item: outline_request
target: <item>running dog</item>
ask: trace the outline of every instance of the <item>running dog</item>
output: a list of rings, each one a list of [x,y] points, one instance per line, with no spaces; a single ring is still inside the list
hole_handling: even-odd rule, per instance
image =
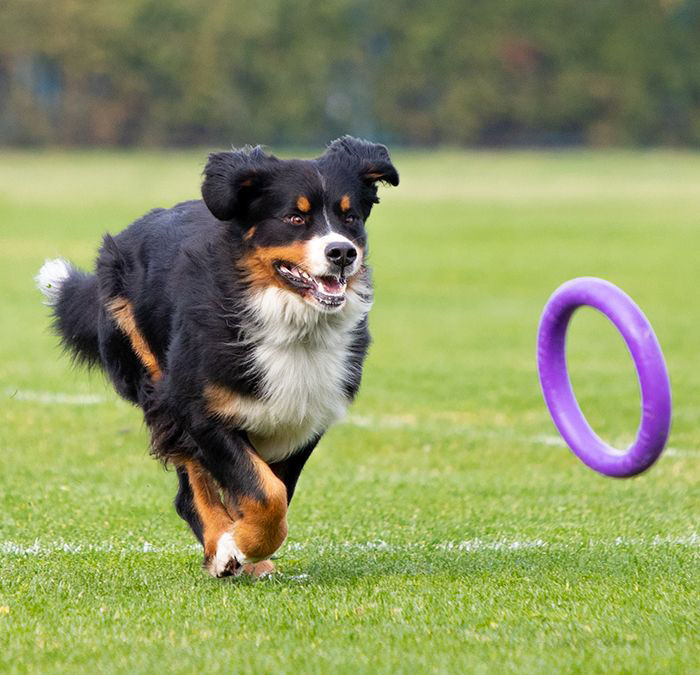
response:
[[[121,396],[143,409],[153,455],[176,467],[179,487],[174,506],[204,547],[204,568],[216,578],[246,572],[258,577],[275,570],[269,559],[287,538],[287,508],[303,466],[329,426],[342,416],[357,393],[370,340],[367,317],[373,301],[365,224],[377,199],[377,184],[399,185],[399,177],[385,146],[346,136],[331,143],[324,154],[314,160],[280,160],[257,147],[211,154],[205,167],[201,200],[186,201],[171,208],[152,210],[117,236],[105,236],[92,275],[81,271],[62,259],[45,262],[36,279],[53,311],[54,325],[65,348],[82,364],[102,367]]]

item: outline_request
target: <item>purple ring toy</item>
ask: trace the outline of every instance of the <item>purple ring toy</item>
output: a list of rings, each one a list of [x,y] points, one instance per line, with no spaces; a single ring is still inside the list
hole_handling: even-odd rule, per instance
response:
[[[641,310],[628,295],[610,282],[595,277],[583,277],[571,280],[560,286],[548,300],[540,320],[538,332],[537,359],[540,382],[547,407],[557,428],[571,449],[586,465],[600,473],[616,477],[630,477],[643,472],[653,464],[663,451],[670,431],[671,415],[671,392],[669,378],[661,348],[649,322]],[[601,440],[587,422],[576,400],[567,371],[566,356],[566,333],[571,318],[575,310],[585,304],[600,311],[610,319],[622,335],[635,362],[641,391],[642,407],[641,420],[634,443],[624,452],[614,449]]]

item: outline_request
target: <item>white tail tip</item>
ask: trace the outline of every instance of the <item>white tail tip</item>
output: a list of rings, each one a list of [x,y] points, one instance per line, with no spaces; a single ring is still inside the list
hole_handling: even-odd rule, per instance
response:
[[[69,276],[71,269],[70,264],[66,261],[60,258],[50,260],[46,260],[35,278],[38,287],[47,299],[47,304],[53,306],[58,302],[62,285]]]

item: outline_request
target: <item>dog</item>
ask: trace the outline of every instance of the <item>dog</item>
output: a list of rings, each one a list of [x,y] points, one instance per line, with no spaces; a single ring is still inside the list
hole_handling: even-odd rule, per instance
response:
[[[275,571],[269,559],[287,539],[287,509],[303,467],[328,427],[342,416],[357,394],[369,345],[368,316],[373,300],[365,224],[377,200],[378,184],[398,185],[400,178],[385,146],[346,136],[333,142],[314,160],[280,160],[257,146],[209,155],[199,199],[180,203],[169,209],[154,209],[116,236],[105,235],[92,275],[61,259],[46,261],[36,279],[52,310],[54,325],[63,345],[79,363],[104,369],[119,395],[140,407],[151,436],[151,454],[176,468],[179,485],[174,506],[204,548],[204,567],[213,577],[237,576],[244,572],[259,577]]]

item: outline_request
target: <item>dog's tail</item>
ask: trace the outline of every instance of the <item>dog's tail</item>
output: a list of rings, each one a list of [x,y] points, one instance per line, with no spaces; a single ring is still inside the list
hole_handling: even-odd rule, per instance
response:
[[[78,362],[91,366],[99,364],[100,360],[98,341],[98,324],[99,306],[97,277],[79,270],[63,259],[46,260],[35,278],[38,287],[46,298],[46,304],[52,308],[54,328],[59,335],[64,346]]]

